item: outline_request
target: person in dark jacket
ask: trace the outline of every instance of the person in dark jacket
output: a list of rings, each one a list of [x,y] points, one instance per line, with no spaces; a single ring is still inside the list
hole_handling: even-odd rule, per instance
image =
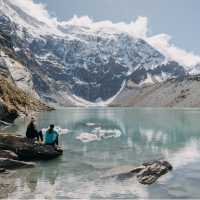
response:
[[[41,132],[42,131],[38,132],[35,125],[35,119],[33,118],[31,118],[31,121],[28,126],[26,132],[26,137],[31,141],[37,140],[38,142],[39,140],[43,141],[43,136]]]

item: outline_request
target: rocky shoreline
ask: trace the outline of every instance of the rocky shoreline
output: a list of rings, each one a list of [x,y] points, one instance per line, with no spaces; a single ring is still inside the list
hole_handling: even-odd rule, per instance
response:
[[[10,126],[14,121],[17,117],[24,115],[29,116],[38,112],[45,111],[50,111],[55,110],[46,104],[35,98],[29,95],[25,92],[18,88],[12,80],[9,74],[4,74],[0,73],[0,128],[4,126]],[[52,148],[44,145],[31,144],[27,139],[20,136],[16,136],[8,134],[0,134],[0,172],[4,172],[5,170],[10,169],[22,167],[33,167],[35,163],[28,163],[24,162],[25,160],[42,159],[48,159],[53,158],[61,154],[57,152]]]
[[[16,160],[21,161],[43,160],[47,160],[55,158],[61,155],[62,155],[62,150],[57,150],[52,146],[41,144],[32,143],[27,140],[28,139],[18,135],[5,134],[1,134],[0,132],[0,158],[4,158]],[[1,164],[0,167],[1,169]]]
[[[22,168],[30,168],[35,167],[38,165],[32,161],[40,160],[47,160],[55,158],[61,155],[62,155],[63,151],[61,149],[59,150],[55,150],[54,147],[40,144],[35,144],[28,142],[26,138],[19,136],[8,134],[4,134],[0,133],[0,198],[7,198],[9,194],[16,190],[14,184],[13,186],[13,181],[15,181],[16,177],[15,178],[16,173],[15,170]]]
[[[36,163],[30,162],[26,162],[28,161],[43,160],[47,160],[55,158],[63,154],[62,149],[58,150],[51,146],[40,144],[31,143],[27,140],[28,139],[21,136],[17,136],[8,134],[0,134],[0,173],[5,171],[6,170],[15,169],[23,167],[34,167]]]

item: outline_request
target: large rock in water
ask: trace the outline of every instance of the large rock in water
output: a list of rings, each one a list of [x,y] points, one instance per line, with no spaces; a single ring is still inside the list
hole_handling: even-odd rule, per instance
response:
[[[157,160],[153,161],[147,162],[136,168],[126,173],[118,174],[117,177],[118,180],[123,180],[131,178],[136,175],[137,175],[137,179],[139,183],[146,185],[150,185],[154,183],[162,176],[166,174],[173,169],[172,165],[169,162],[161,160]]]
[[[0,149],[9,150],[14,152],[18,155],[19,159],[24,160],[30,160],[37,159],[46,160],[55,158],[61,155],[62,155],[62,150],[56,150],[54,147],[46,145],[34,144],[31,143],[27,141],[27,139],[21,136],[17,136],[11,135],[0,134]]]
[[[152,184],[157,181],[157,179],[166,174],[173,169],[172,165],[169,162],[165,161],[152,161],[143,164],[144,168],[138,173],[137,178],[137,179],[139,183],[148,185]]]

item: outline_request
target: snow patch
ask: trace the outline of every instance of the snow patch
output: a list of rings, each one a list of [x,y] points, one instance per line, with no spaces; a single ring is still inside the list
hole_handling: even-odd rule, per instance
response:
[[[200,63],[200,56],[198,55],[193,54],[192,52],[188,52],[182,49],[177,47],[171,42],[171,38],[169,35],[165,34],[161,34],[147,38],[146,39],[147,42],[155,48],[159,50],[161,53],[165,55],[168,60],[172,60],[176,61],[181,65],[185,65],[183,66],[188,67],[188,71],[189,70],[199,63]]]
[[[140,82],[139,86],[140,85],[141,86],[145,84],[149,85],[154,84],[154,82],[152,78],[152,75],[148,74],[147,73],[147,77],[144,81]]]

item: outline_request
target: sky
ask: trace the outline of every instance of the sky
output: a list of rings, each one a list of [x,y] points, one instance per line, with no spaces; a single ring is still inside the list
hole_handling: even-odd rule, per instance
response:
[[[200,55],[200,28],[199,24],[200,18],[200,14],[199,10],[200,6],[200,0],[33,0],[36,2],[45,4],[50,14],[55,17],[62,21],[66,21],[70,19],[75,15],[79,16],[88,16],[95,21],[102,21],[109,20],[114,23],[121,22],[129,23],[136,20],[138,16],[143,16],[148,18],[148,36],[164,33],[170,35],[174,44],[179,47],[184,49],[190,52]]]

